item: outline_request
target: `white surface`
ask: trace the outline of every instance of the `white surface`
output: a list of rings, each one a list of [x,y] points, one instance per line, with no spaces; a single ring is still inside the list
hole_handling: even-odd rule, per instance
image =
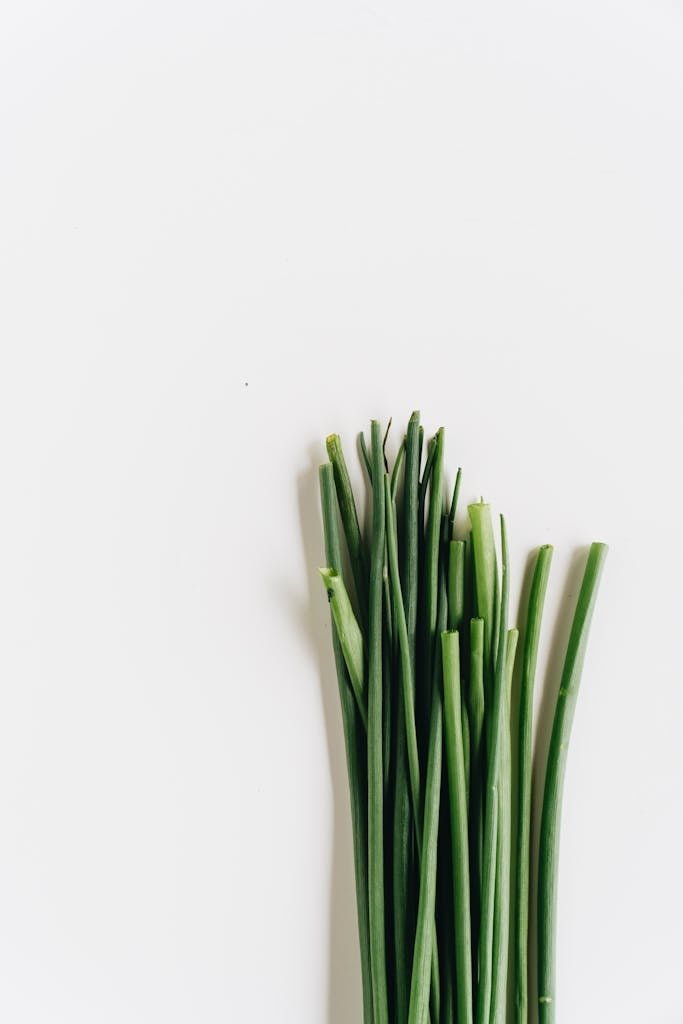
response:
[[[562,845],[558,1024],[681,1024],[683,1009],[679,972],[683,945],[680,625],[681,375],[683,12],[679,3],[654,0],[502,3],[131,2],[28,1],[4,6],[2,37],[2,298],[0,606],[0,1017],[9,1024],[224,1024],[228,1021],[346,1024],[360,1019],[344,763],[324,597],[314,573],[321,556],[314,471],[326,432],[337,428],[347,441],[371,415],[403,422],[419,406],[429,427],[447,425],[450,467],[464,466],[466,498],[483,493],[508,513],[518,580],[529,547],[554,540],[553,605],[561,594],[573,551],[596,537],[612,543],[581,692],[568,773]]]

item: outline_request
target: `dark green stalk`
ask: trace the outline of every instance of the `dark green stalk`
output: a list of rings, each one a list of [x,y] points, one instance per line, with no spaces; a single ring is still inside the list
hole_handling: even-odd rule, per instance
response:
[[[448,518],[448,538],[450,541],[454,540],[454,536],[455,520],[457,512],[457,507],[461,484],[462,470],[458,468],[456,476],[452,498]]]
[[[412,882],[412,865],[411,854],[414,835],[414,821],[411,812],[411,794],[419,793],[419,771],[415,730],[412,669],[398,565],[398,549],[395,500],[392,491],[393,485],[385,474],[386,549],[390,597],[398,659],[401,693],[396,703],[396,738],[393,811],[393,872],[394,946],[395,978],[395,1013],[397,1024],[407,1024],[409,1003],[409,985],[411,956],[410,909],[409,893]],[[407,739],[409,733],[413,736],[410,757]],[[415,759],[412,768],[417,774],[414,781],[411,772],[411,757]],[[406,725],[406,714],[411,721]]]
[[[444,732],[450,812],[452,872],[455,948],[455,984],[458,1024],[472,1024],[473,1003],[472,998],[472,974],[470,900],[469,847],[464,752],[462,738],[460,668],[458,632],[441,633],[443,668],[444,710]]]
[[[485,675],[489,673],[492,662],[493,636],[495,625],[496,601],[496,579],[497,575],[495,546],[490,508],[487,503],[481,501],[468,506],[472,530],[472,541],[475,577],[475,596],[477,616],[484,620],[484,641]]]
[[[382,601],[384,628],[382,654],[383,676],[383,698],[382,703],[384,747],[383,752],[383,770],[385,790],[386,795],[392,768],[392,739],[394,732],[392,725],[395,716],[393,687],[394,641],[394,626],[387,568],[385,561],[382,577],[383,603]],[[384,487],[385,482],[381,481],[380,486]]]
[[[553,550],[551,545],[544,545],[538,551],[535,562],[525,624],[519,700],[518,733],[517,797],[518,801],[516,837],[516,866],[513,940],[514,944],[515,999],[514,1024],[527,1024],[529,1014],[528,1003],[528,934],[530,871],[531,799],[533,696],[541,623]]]
[[[332,633],[333,647],[339,688],[346,752],[350,795],[357,906],[363,997],[363,1024],[373,1024],[372,991],[370,960],[368,901],[367,785],[367,768],[365,731],[354,696],[340,644],[333,628]],[[337,572],[341,572],[341,554],[337,520],[336,498],[332,466],[328,463],[320,467],[320,483],[326,563]]]
[[[507,636],[505,679],[504,714],[498,788],[499,796],[496,865],[496,884],[494,918],[493,962],[494,976],[492,991],[491,1024],[505,1024],[507,1015],[507,984],[509,964],[512,810],[510,695],[518,637],[518,629],[510,629]]]
[[[434,659],[434,676],[430,714],[424,808],[424,824],[422,838],[422,855],[420,861],[420,882],[417,925],[412,969],[409,1024],[425,1024],[431,1011],[432,1024],[440,1020],[438,965],[435,922],[439,819],[442,773],[443,711],[442,702],[441,659]],[[435,634],[440,633],[446,624],[445,582],[440,589],[442,596],[437,612]]]
[[[366,553],[363,545],[356,506],[339,435],[333,434],[326,439],[327,452],[334,471],[334,477],[341,518],[348,549],[352,573],[359,605],[361,624],[365,624],[367,620],[368,598],[368,570]]]
[[[590,549],[570,633],[556,706],[547,763],[540,832],[538,895],[538,976],[539,1024],[555,1024],[555,935],[557,886],[562,795],[567,752],[590,626],[600,577],[607,552],[607,545],[595,542]]]
[[[426,664],[427,678],[431,680],[434,674],[432,666],[437,640],[437,619],[439,588],[439,568],[442,522],[443,492],[444,431],[441,427],[436,435],[434,449],[433,466],[430,485],[430,498],[425,541],[425,584]]]
[[[424,512],[426,501],[426,496],[430,481],[436,455],[437,442],[438,438],[435,436],[429,440],[427,448],[427,455],[424,469],[419,488],[419,503],[421,512],[420,521],[424,522]]]
[[[490,740],[487,761],[482,862],[483,882],[481,908],[481,925],[479,937],[479,984],[476,1020],[478,1024],[489,1024],[493,985],[493,947],[497,834],[497,806],[499,802],[498,781],[505,701],[505,683],[509,562],[505,521],[501,515],[502,581],[499,621],[499,631],[492,697]]]
[[[402,595],[398,564],[398,555],[396,513],[394,503],[391,499],[390,488],[385,482],[387,550],[390,585],[396,624],[402,697],[403,719],[407,744],[407,760],[409,768],[410,789],[413,813],[418,832],[417,837],[419,842],[421,832],[419,825],[422,821],[422,806],[420,788],[420,774],[414,702],[415,693],[412,656]]]
[[[405,458],[406,442],[404,438],[400,445],[392,471],[391,476],[391,482],[390,491],[392,499],[395,500],[397,492],[401,469],[402,469]]]
[[[481,892],[483,881],[481,875],[481,852],[483,840],[483,808],[482,799],[485,771],[483,743],[485,708],[483,673],[484,669],[484,621],[476,617],[470,621],[470,677],[468,690],[470,734],[470,857],[473,971],[476,979],[477,972]]]
[[[360,432],[358,436],[359,445],[363,464],[367,473],[370,482],[372,482],[372,466],[366,442],[364,433]]]
[[[411,853],[413,838],[413,824],[411,812],[405,727],[402,702],[398,700],[397,707],[393,816],[393,854],[392,861],[395,987],[395,1024],[407,1024],[409,1007],[411,958],[409,918],[409,892],[412,872]]]
[[[418,598],[419,497],[419,476],[421,447],[419,413],[414,411],[409,421],[406,437],[406,458],[404,492],[404,524],[405,554],[403,578],[403,590],[407,632],[412,661],[413,675],[415,671],[415,648]]]
[[[422,845],[422,829],[423,813],[414,701],[414,686],[412,653],[409,642],[403,606],[398,568],[397,534],[395,505],[390,498],[390,488],[385,489],[385,502],[387,514],[387,549],[392,599],[395,614],[398,643],[401,684],[403,700],[402,704],[403,722],[407,744],[408,771],[416,842],[419,861]],[[435,951],[432,967],[433,987],[436,987],[438,978],[438,959]]]
[[[384,472],[382,442],[379,422],[373,421],[371,426],[373,479],[378,485],[372,487],[372,536],[369,596],[368,689],[368,779],[369,915],[374,1024],[388,1024],[388,998],[385,938],[384,842],[383,711],[382,605],[385,528],[384,488],[381,484]]]

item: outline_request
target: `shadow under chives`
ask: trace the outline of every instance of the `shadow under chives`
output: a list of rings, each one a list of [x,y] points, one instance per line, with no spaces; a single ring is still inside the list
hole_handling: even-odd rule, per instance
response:
[[[537,914],[538,852],[545,772],[556,704],[566,650],[579,591],[588,554],[588,546],[575,549],[572,555],[559,602],[557,616],[552,629],[545,672],[537,674],[536,686],[541,686],[541,698],[535,726],[532,767],[530,916],[529,921],[529,1024],[538,1024],[537,949]],[[545,633],[548,627],[544,617]]]
[[[328,982],[327,1024],[346,1024],[350,1020],[362,1020],[361,972],[356,908],[349,790],[338,687],[333,657],[328,606],[317,569],[324,564],[324,552],[317,467],[325,458],[324,449],[315,444],[310,451],[311,467],[298,477],[298,506],[308,591],[308,602],[300,610],[299,625],[315,654],[320,676],[322,705],[327,738],[330,771],[333,793],[333,835],[330,892],[330,956]]]

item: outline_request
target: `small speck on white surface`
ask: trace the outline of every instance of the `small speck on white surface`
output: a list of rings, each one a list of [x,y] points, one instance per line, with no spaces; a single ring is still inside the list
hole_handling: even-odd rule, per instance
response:
[[[0,35],[1,233],[0,524],[0,1018],[13,1024],[226,1024],[344,1024],[361,1019],[345,765],[323,587],[316,473],[328,432],[339,431],[348,449],[371,417],[394,418],[390,454],[413,407],[431,428],[446,425],[449,473],[463,466],[463,500],[483,494],[507,516],[516,581],[534,545],[555,543],[548,622],[565,592],[576,595],[577,555],[594,538],[610,543],[568,758],[562,839],[557,1024],[681,1024],[679,971],[683,941],[680,629],[680,405],[683,251],[683,13],[676,3],[629,0],[338,3],[198,0],[193,4],[29,0],[4,6]],[[548,625],[540,657],[547,666],[554,632]]]

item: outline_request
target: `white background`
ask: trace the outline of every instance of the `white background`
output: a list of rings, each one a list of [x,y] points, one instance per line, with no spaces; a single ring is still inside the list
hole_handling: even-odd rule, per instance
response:
[[[576,552],[596,538],[612,545],[594,624],[569,761],[562,842],[558,1024],[681,1024],[683,929],[681,597],[681,373],[683,238],[683,9],[677,0],[362,2],[17,0],[4,4],[0,37],[2,367],[0,385],[0,1017],[9,1024],[357,1023],[360,1005],[345,772],[325,599],[315,571],[322,559],[315,474],[326,432],[339,430],[349,446],[372,415],[402,424],[416,406],[430,429],[446,424],[450,470],[464,466],[466,499],[482,493],[507,513],[518,582],[530,548],[549,539],[557,545],[549,612],[576,590]],[[548,619],[543,662],[553,645]]]

